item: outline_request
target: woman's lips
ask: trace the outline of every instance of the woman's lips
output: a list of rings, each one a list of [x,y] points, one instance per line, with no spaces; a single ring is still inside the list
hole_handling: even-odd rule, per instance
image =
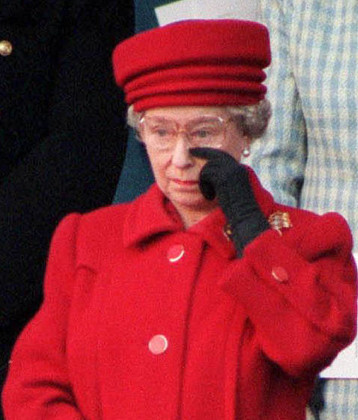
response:
[[[198,185],[198,181],[194,180],[186,180],[176,179],[172,179],[173,182],[179,185],[184,186],[194,186]]]

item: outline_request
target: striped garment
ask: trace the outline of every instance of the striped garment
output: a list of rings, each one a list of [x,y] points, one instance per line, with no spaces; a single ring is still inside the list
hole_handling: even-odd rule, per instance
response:
[[[355,252],[358,252],[358,188],[357,184],[358,166],[358,0],[261,0],[261,19],[270,29],[273,61],[268,73],[269,98],[273,107],[273,116],[268,130],[264,138],[259,140],[253,145],[252,154],[247,163],[253,166],[263,183],[280,202],[322,213],[330,211],[337,211],[344,215],[350,224],[355,240]],[[309,413],[307,419],[334,420],[358,420],[358,380],[326,380],[323,393],[325,407],[318,418]]]
[[[325,407],[320,413],[319,416],[315,417],[308,408],[307,411],[307,420],[358,420],[358,381],[354,380],[349,380],[334,379],[326,381],[323,394]]]
[[[358,233],[358,189],[357,185],[358,163],[358,0],[261,0],[262,21],[270,28],[273,61],[268,73],[269,98],[273,106],[273,116],[266,136],[254,144],[251,162],[266,187],[272,192],[278,201],[322,213],[333,210],[339,212],[347,218],[356,239],[355,251],[358,251],[357,237]]]

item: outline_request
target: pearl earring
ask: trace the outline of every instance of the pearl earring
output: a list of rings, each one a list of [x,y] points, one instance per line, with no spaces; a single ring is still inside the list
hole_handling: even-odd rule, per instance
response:
[[[246,158],[250,156],[250,150],[249,146],[247,146],[243,149],[242,153],[243,157],[244,157]]]

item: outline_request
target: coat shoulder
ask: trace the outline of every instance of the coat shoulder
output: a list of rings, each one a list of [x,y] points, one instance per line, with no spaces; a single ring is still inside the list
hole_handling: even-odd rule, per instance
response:
[[[118,237],[121,233],[128,212],[132,205],[131,203],[127,203],[123,204],[119,204],[106,206],[81,215],[80,231],[79,231],[81,236],[83,236],[87,239],[102,241],[109,240],[110,237]]]
[[[337,224],[349,229],[348,223],[344,217],[340,214],[336,212],[328,212],[323,214],[319,214],[312,211],[293,207],[281,204],[276,203],[276,211],[287,212],[290,216],[290,217],[295,224],[299,226],[306,225],[312,223],[320,223],[326,220],[333,224]]]
[[[107,257],[113,253],[113,250],[117,250],[122,248],[123,239],[123,229],[129,208],[131,208],[131,204],[121,204],[103,207],[84,214],[72,213],[63,220],[56,232],[66,231],[60,236],[64,237],[60,244],[61,248],[67,241],[67,246],[71,247],[75,255],[75,263],[76,267],[87,267],[97,272],[105,262]],[[70,242],[66,238],[72,238]],[[59,240],[55,241],[58,245]]]
[[[299,237],[310,237],[313,243],[326,243],[345,250],[346,252],[350,253],[353,247],[353,239],[351,230],[345,218],[340,214],[336,212],[328,212],[321,215],[308,210],[300,209],[284,205],[277,204],[276,210],[282,212],[288,213],[292,226],[290,234]]]

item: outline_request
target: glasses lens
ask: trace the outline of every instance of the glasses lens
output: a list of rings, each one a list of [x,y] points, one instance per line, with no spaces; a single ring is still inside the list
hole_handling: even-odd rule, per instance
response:
[[[156,118],[146,117],[141,119],[141,123],[144,127],[146,140],[153,146],[161,150],[169,149],[174,146],[177,131],[176,126],[174,122],[167,119],[161,118]]]
[[[193,147],[212,147],[217,148],[221,146],[223,141],[224,135],[225,126],[223,120],[218,117],[205,117],[200,120],[195,122],[188,128],[190,140],[190,145]]]

